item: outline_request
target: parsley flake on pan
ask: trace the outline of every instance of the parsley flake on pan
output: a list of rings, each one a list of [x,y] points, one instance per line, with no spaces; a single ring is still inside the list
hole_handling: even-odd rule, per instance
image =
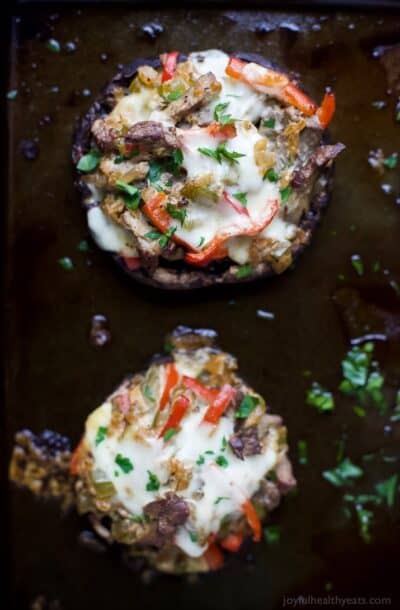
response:
[[[306,403],[311,406],[315,407],[320,413],[332,411],[334,409],[335,405],[332,393],[326,389],[317,382],[313,382],[311,389],[308,390],[306,398]]]
[[[352,463],[349,458],[345,458],[336,468],[329,470],[324,471],[322,475],[326,480],[336,487],[347,486],[352,484],[354,480],[360,478],[363,474],[363,470],[358,466]]]

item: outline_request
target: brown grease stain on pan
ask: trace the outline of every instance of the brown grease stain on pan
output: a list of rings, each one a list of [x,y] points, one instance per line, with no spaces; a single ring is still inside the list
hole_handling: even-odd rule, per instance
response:
[[[122,7],[88,7],[80,11],[64,8],[56,18],[49,9],[24,6],[21,24],[16,24],[10,89],[18,89],[18,98],[9,102],[12,155],[8,219],[7,342],[7,401],[5,417],[10,455],[13,433],[23,427],[56,429],[77,443],[85,417],[127,372],[140,368],[159,347],[163,336],[178,323],[216,328],[222,347],[238,356],[242,373],[286,420],[300,492],[288,499],[272,519],[282,527],[281,544],[249,546],[240,557],[233,557],[223,572],[203,577],[194,583],[163,576],[145,585],[139,575],[123,566],[117,554],[96,554],[78,546],[77,537],[82,524],[74,516],[60,517],[57,507],[36,502],[29,494],[11,489],[9,535],[12,547],[10,565],[11,609],[25,610],[39,593],[50,600],[59,599],[63,610],[154,608],[172,606],[194,610],[253,610],[282,607],[284,596],[327,594],[326,583],[332,583],[331,595],[383,595],[399,600],[399,499],[393,511],[376,520],[373,543],[365,545],[357,535],[356,524],[342,519],[341,492],[322,480],[321,471],[335,466],[338,438],[347,434],[347,452],[354,462],[362,463],[362,455],[383,449],[387,455],[399,455],[399,423],[387,428],[388,420],[373,413],[363,420],[353,416],[351,401],[339,400],[335,414],[324,416],[304,404],[305,392],[313,379],[334,390],[340,381],[340,362],[354,333],[331,299],[341,286],[338,274],[345,274],[346,286],[399,320],[399,301],[380,301],[376,294],[400,278],[399,236],[400,232],[399,178],[393,170],[381,178],[367,166],[368,150],[380,147],[388,154],[400,148],[400,126],[393,122],[393,103],[385,94],[386,77],[377,59],[372,59],[369,45],[400,41],[400,15],[280,14],[196,11],[144,12]],[[116,270],[109,258],[91,243],[88,254],[77,247],[87,237],[69,162],[74,121],[86,111],[93,97],[127,59],[176,48],[184,52],[216,46],[258,53],[301,74],[304,87],[318,99],[327,83],[335,87],[339,107],[331,129],[333,141],[343,141],[348,149],[337,162],[332,202],[315,238],[293,271],[269,281],[193,294],[169,294],[135,285]],[[88,340],[90,320],[98,312],[109,318],[113,340],[102,349],[94,348]],[[390,383],[399,386],[399,349],[385,349],[399,338],[394,335],[379,347],[385,365],[390,362]],[[366,483],[386,478],[389,466],[378,455],[367,469]],[[309,448],[309,465],[296,465],[296,442],[306,438]],[[358,280],[349,260],[355,252],[363,257],[365,276]],[[153,41],[140,27],[153,21],[164,28]],[[61,41],[61,53],[53,53],[45,47],[48,37]],[[75,267],[69,272],[56,261],[69,256]],[[260,309],[275,313],[274,320],[260,319],[255,313]],[[379,184],[392,182],[393,193],[384,195]],[[376,260],[389,275],[369,271]],[[382,111],[371,105],[377,99],[388,103]],[[312,370],[312,379],[303,376],[303,370]],[[36,157],[28,161],[22,153]]]

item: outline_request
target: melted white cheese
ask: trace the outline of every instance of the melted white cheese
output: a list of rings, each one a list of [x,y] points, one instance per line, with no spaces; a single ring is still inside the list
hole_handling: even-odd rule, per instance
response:
[[[234,431],[234,414],[221,418],[216,426],[202,422],[208,404],[200,399],[185,415],[178,432],[166,442],[156,436],[151,426],[153,413],[143,413],[135,424],[127,427],[122,438],[114,434],[97,445],[95,441],[98,428],[102,426],[109,427],[111,415],[111,403],[107,401],[90,415],[86,422],[85,445],[94,457],[94,471],[98,471],[103,479],[111,481],[116,489],[115,502],[119,502],[134,515],[142,515],[144,506],[175,489],[170,477],[170,462],[171,458],[179,461],[181,467],[191,474],[188,486],[176,492],[189,504],[190,516],[186,523],[178,529],[175,542],[188,556],[197,557],[204,552],[208,535],[219,530],[222,519],[226,516],[234,517],[242,514],[241,504],[258,490],[261,481],[276,465],[278,457],[278,434],[275,428],[271,430],[261,454],[247,457],[243,460],[238,459],[226,443]],[[181,373],[193,375],[201,366],[196,358],[195,368],[189,366],[187,357],[179,352],[176,356],[177,369]],[[124,473],[114,461],[118,454],[128,458],[134,466],[132,472]],[[161,484],[159,491],[148,491],[146,487],[149,480],[149,471],[157,476]],[[216,463],[217,456],[223,456],[227,461],[226,468]],[[202,544],[191,539],[190,532],[196,532]]]
[[[118,253],[127,256],[137,256],[137,250],[134,244],[134,236],[128,231],[118,225],[105,214],[99,206],[89,208],[87,213],[88,225],[94,240],[101,249],[108,251]]]

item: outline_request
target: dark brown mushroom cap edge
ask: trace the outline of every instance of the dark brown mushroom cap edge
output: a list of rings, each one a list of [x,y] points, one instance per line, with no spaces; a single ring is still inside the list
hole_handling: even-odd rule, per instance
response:
[[[202,269],[196,269],[181,261],[172,264],[167,261],[163,261],[162,266],[158,268],[158,276],[162,268],[162,278],[154,278],[143,269],[132,271],[127,268],[122,257],[113,253],[109,253],[126,274],[135,280],[150,286],[167,290],[191,290],[218,285],[243,283],[273,276],[277,274],[268,262],[259,263],[250,274],[243,278],[236,277],[237,264],[226,260],[217,261]],[[110,100],[115,86],[127,87],[135,75],[140,66],[149,65],[156,69],[161,68],[161,63],[158,57],[137,58],[132,62],[124,66],[105,87],[87,112],[78,123],[73,136],[72,159],[75,166],[81,157],[92,148],[91,126],[96,119],[106,116],[111,110]],[[305,232],[306,238],[302,244],[293,244],[291,249],[292,257],[292,265],[302,252],[308,246],[326,208],[329,202],[333,178],[333,164],[318,169],[319,173],[312,192],[309,210],[303,216],[299,224],[300,228]],[[236,56],[245,61],[252,61],[271,68],[271,63],[258,54],[241,53],[237,52]],[[82,203],[87,191],[87,187],[79,174],[75,183],[82,196]],[[321,144],[326,143],[327,137],[325,133],[321,140]],[[186,60],[186,56],[180,55],[178,61],[182,62]]]

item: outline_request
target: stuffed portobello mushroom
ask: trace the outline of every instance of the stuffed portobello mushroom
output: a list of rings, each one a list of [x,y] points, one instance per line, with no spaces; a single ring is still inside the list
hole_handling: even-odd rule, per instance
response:
[[[169,338],[170,355],[155,358],[146,371],[128,378],[88,417],[82,439],[71,456],[67,440],[54,433],[46,432],[38,437],[27,431],[18,433],[10,470],[11,479],[40,495],[60,498],[67,504],[73,504],[81,514],[88,515],[96,533],[107,541],[120,543],[131,556],[144,558],[159,571],[171,573],[202,572],[218,569],[223,565],[225,552],[237,552],[247,537],[260,542],[263,521],[280,502],[282,496],[296,485],[287,455],[286,430],[279,416],[270,414],[263,398],[239,377],[235,358],[216,347],[214,332],[179,327]]]
[[[80,122],[75,133],[73,159],[78,171],[78,182],[91,233],[97,244],[112,255],[134,279],[165,289],[188,289],[217,284],[245,281],[283,272],[309,242],[328,198],[330,165],[345,146],[324,143],[324,133],[335,112],[335,95],[327,89],[320,108],[284,74],[270,68],[262,57],[242,54],[232,57],[219,50],[209,50],[184,57],[176,52],[162,54],[159,59],[138,59],[117,74]]]

